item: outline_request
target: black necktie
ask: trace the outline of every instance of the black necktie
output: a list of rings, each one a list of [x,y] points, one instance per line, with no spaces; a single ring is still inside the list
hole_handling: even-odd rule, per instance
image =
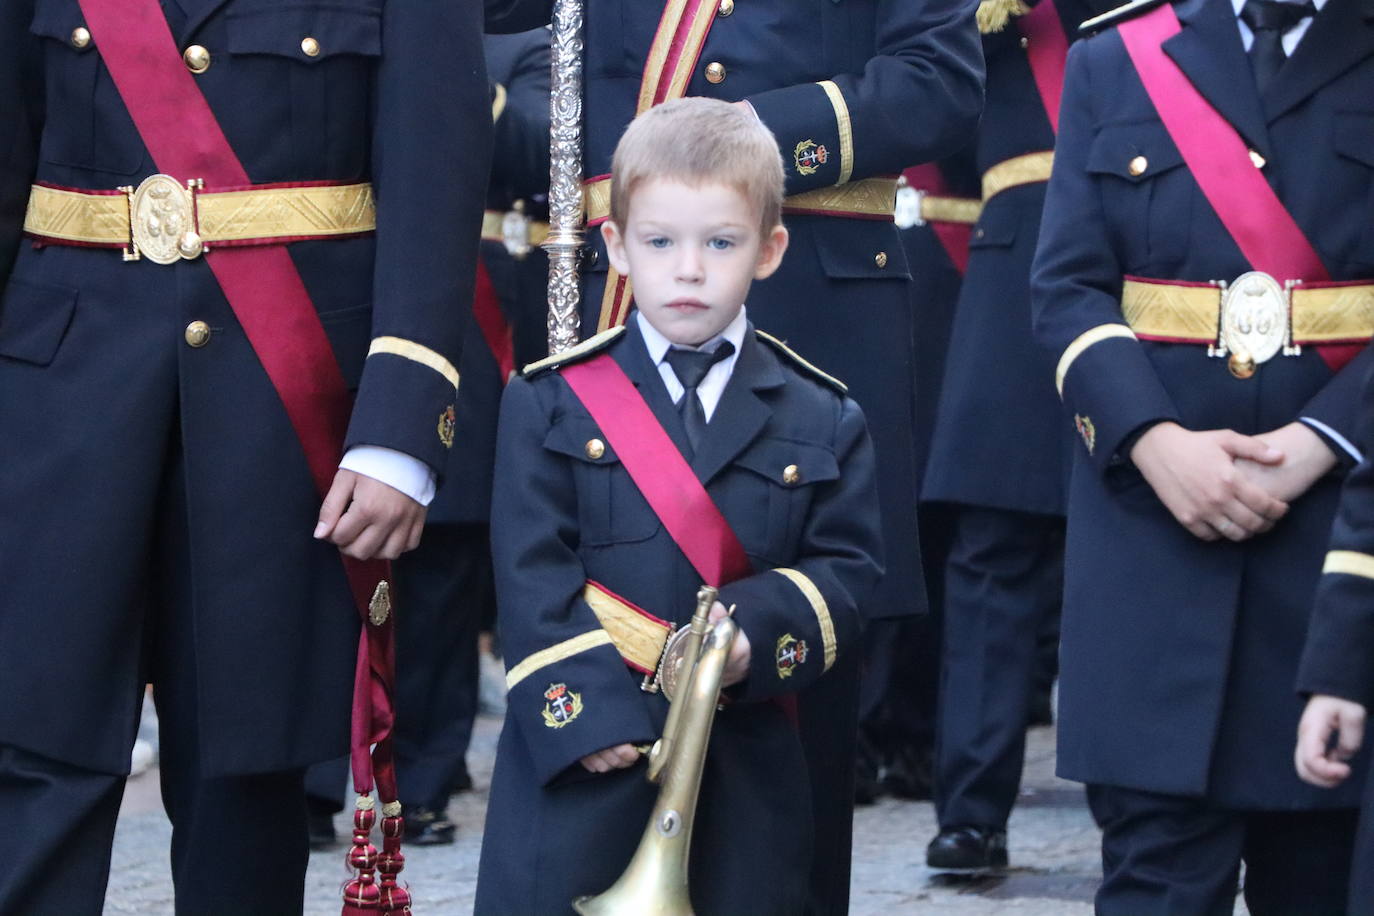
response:
[[[1254,41],[1250,53],[1251,60],[1259,92],[1263,94],[1279,71],[1286,59],[1282,43],[1283,35],[1294,27],[1304,18],[1317,15],[1313,2],[1299,3],[1277,2],[1277,0],[1246,0],[1239,16],[1254,33]]]
[[[694,455],[707,424],[704,408],[697,392],[698,387],[712,366],[734,353],[735,347],[727,340],[723,340],[713,352],[674,348],[667,351],[664,359],[670,366],[685,390],[677,405],[678,411],[683,420],[690,447]]]

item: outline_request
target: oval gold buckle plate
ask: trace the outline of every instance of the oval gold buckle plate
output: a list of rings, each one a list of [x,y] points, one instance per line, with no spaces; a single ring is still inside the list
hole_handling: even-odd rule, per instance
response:
[[[155,174],[143,180],[137,188],[128,187],[122,188],[128,197],[130,225],[130,247],[125,252],[125,260],[133,261],[145,258],[158,264],[167,265],[183,259],[193,259],[201,254],[205,247],[198,233],[195,195],[203,186],[203,179],[188,181],[184,187],[173,177],[163,174]]]

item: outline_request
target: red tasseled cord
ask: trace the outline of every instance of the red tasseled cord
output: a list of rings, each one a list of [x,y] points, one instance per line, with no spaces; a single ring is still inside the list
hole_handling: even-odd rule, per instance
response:
[[[397,884],[397,877],[404,868],[406,858],[401,851],[401,842],[404,832],[404,819],[399,813],[393,816],[384,816],[382,823],[383,849],[377,863],[377,869],[380,875],[380,905],[383,916],[410,916],[411,899],[408,889]]]
[[[349,866],[356,871],[356,876],[344,885],[342,916],[374,916],[382,911],[382,894],[374,879],[378,858],[377,849],[369,842],[370,832],[375,820],[371,797],[360,795],[359,802],[360,807],[355,811],[353,843],[346,860]]]

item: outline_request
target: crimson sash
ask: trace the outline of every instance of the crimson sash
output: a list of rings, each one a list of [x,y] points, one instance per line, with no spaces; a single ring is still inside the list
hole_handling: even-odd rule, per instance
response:
[[[603,353],[584,361],[563,367],[561,375],[601,429],[640,492],[705,584],[718,587],[749,575],[753,570],[740,540],[623,369],[607,354]]]
[[[475,294],[473,310],[475,320],[486,344],[498,366],[502,385],[507,383],[515,371],[513,332],[501,311],[498,297],[483,259],[479,257],[477,264]]]
[[[1053,0],[1040,0],[1028,13],[1016,19],[1018,28],[1025,39],[1028,61],[1041,99],[1053,131],[1057,134],[1068,46],[1068,42]]]
[[[306,288],[284,245],[216,248],[204,257],[277,393],[303,449],[313,481],[321,496],[328,491],[336,472],[352,404],[330,344]],[[207,189],[249,186],[252,182],[182,58],[158,0],[78,0],[106,66],[137,129],[159,171],[181,179],[203,178]],[[368,625],[368,608],[378,584],[389,577],[389,563],[359,561],[341,556],[350,587],[363,620],[357,662],[353,712],[352,769],[359,794],[371,792],[374,776],[383,802],[396,801],[396,791],[389,739],[393,720],[391,686],[394,657],[392,616],[382,625]],[[374,756],[369,754],[369,745],[378,745]]]
[[[1117,27],[1128,54],[1165,127],[1206,198],[1252,268],[1269,274],[1281,283],[1288,280],[1329,281],[1330,277],[1316,250],[1258,168],[1251,161],[1247,144],[1233,126],[1207,101],[1161,47],[1164,42],[1181,31],[1181,25],[1170,3],[1164,3],[1150,12]],[[1317,346],[1318,351],[1334,372],[1343,367],[1364,345]]]

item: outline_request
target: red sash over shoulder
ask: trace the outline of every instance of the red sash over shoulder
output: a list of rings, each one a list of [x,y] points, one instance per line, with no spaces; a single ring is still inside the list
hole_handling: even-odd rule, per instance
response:
[[[1027,43],[1027,56],[1038,91],[1053,131],[1057,134],[1068,48],[1068,42],[1053,0],[1041,0],[1028,13],[1017,19],[1018,28]]]
[[[737,536],[634,385],[614,359],[605,353],[563,368],[560,373],[599,426],[635,484],[705,584],[718,587],[749,575],[753,569]]]
[[[1331,278],[1318,253],[1259,169],[1251,163],[1248,146],[1238,132],[1199,92],[1162,48],[1164,42],[1182,30],[1172,6],[1166,3],[1117,27],[1129,56],[1168,133],[1214,211],[1254,269],[1267,273],[1281,283],[1290,280],[1325,282]],[[1342,368],[1364,345],[1318,345],[1316,349],[1334,372]]]
[[[281,400],[304,452],[313,480],[321,496],[330,488],[340,456],[352,404],[340,370],[304,283],[283,244],[257,247],[217,247],[204,257]],[[185,67],[158,0],[78,0],[104,62],[137,129],[158,169],[180,180],[203,179],[207,190],[248,186],[252,183],[190,72]],[[406,891],[394,884],[401,827],[390,747],[392,720],[391,682],[394,659],[392,618],[369,624],[369,607],[374,604],[380,619],[390,565],[383,561],[363,562],[343,557],[346,575],[363,620],[354,696],[352,760],[355,785],[362,796],[372,791],[374,777],[384,808],[385,850],[360,881],[350,882],[345,902],[375,910],[400,912],[410,902]],[[370,870],[375,863],[383,874],[379,887],[373,883]],[[369,826],[374,812],[360,810]]]

